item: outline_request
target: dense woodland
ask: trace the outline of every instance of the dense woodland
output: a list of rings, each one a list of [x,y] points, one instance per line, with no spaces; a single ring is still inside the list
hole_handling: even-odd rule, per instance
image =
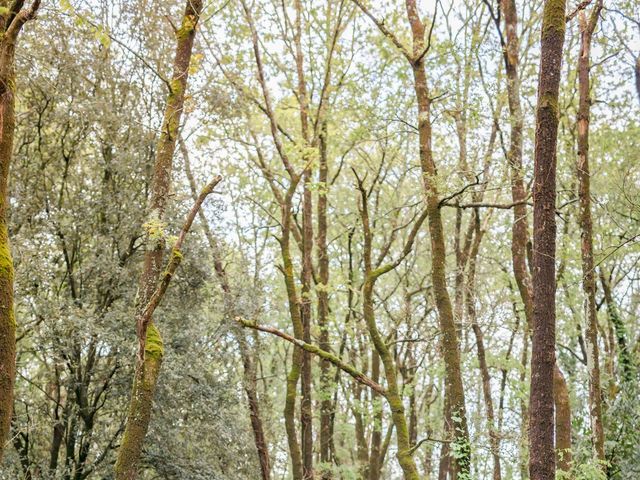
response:
[[[0,0],[0,480],[429,479],[630,480],[640,478],[640,5],[638,0],[154,0]]]

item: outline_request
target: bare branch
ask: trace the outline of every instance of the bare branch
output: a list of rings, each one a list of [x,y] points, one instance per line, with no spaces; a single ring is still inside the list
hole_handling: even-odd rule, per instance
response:
[[[286,333],[271,327],[259,325],[258,324],[239,317],[235,319],[244,327],[250,328],[277,336],[293,344],[303,350],[318,356],[324,360],[328,361],[341,370],[348,374],[360,383],[367,386],[381,395],[386,397],[386,391],[382,386],[365,375],[354,367],[346,363],[336,356],[331,353],[321,349],[315,345],[307,343]]]

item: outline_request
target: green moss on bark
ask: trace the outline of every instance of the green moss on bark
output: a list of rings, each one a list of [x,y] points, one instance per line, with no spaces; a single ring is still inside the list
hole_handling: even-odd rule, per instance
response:
[[[145,345],[145,356],[149,356],[156,359],[161,360],[163,356],[164,352],[163,342],[159,332],[156,326],[152,322],[147,329]]]
[[[542,35],[545,36],[550,33],[557,32],[564,33],[566,20],[566,0],[546,0],[545,3],[543,12]]]

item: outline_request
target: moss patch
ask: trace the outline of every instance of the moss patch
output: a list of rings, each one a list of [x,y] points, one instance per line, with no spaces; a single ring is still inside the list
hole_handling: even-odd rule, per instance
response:
[[[157,359],[162,359],[164,352],[163,342],[159,332],[156,326],[152,323],[147,327],[145,346],[145,355]]]
[[[566,17],[566,0],[546,0],[545,3],[543,12],[542,35],[543,37],[554,32],[559,32],[563,33],[565,29]]]

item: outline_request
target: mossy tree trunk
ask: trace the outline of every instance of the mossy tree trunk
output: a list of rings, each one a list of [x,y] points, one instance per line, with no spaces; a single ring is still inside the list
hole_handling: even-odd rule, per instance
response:
[[[403,249],[403,255],[393,262],[374,269],[372,258],[373,233],[371,227],[368,205],[368,194],[361,180],[356,176],[361,199],[360,214],[363,228],[364,244],[363,253],[364,275],[364,281],[362,289],[362,299],[363,317],[371,340],[382,364],[387,385],[384,396],[387,401],[391,411],[392,421],[396,431],[397,450],[396,456],[402,470],[405,480],[417,480],[419,476],[416,464],[413,455],[413,446],[410,439],[409,430],[402,395],[398,387],[397,368],[393,353],[377,327],[374,304],[374,289],[376,281],[383,275],[395,269],[411,250],[417,234],[427,216],[424,212],[414,224]],[[379,464],[374,467],[379,468]]]
[[[9,435],[13,408],[13,397],[16,369],[16,323],[14,311],[13,292],[14,269],[9,238],[8,219],[9,196],[8,189],[9,175],[13,152],[13,143],[15,127],[15,50],[19,33],[26,22],[34,17],[40,5],[40,1],[36,0],[27,8],[22,8],[24,2],[10,2],[5,0],[0,2],[0,6],[4,13],[0,14],[0,199],[0,463],[2,459],[5,445]]]
[[[589,129],[591,100],[590,95],[590,56],[592,39],[602,7],[602,0],[597,0],[588,18],[583,10],[579,15],[581,35],[580,50],[578,61],[579,102],[577,123],[578,129],[578,149],[577,168],[579,203],[579,220],[581,231],[582,282],[585,299],[585,308],[587,365],[589,377],[589,409],[591,424],[592,439],[595,456],[603,469],[605,460],[604,433],[602,414],[602,394],[601,389],[598,340],[598,321],[597,316],[595,268],[593,254],[593,230],[591,214],[589,151]]]
[[[544,5],[541,38],[541,51],[536,118],[534,182],[533,188],[534,210],[533,251],[533,314],[530,403],[529,458],[529,471],[531,480],[551,480],[555,479],[554,418],[554,371],[556,367],[555,346],[555,330],[556,324],[555,301],[556,286],[555,271],[556,236],[555,204],[556,200],[556,155],[559,114],[558,101],[565,28],[566,0],[546,0]]]
[[[297,78],[297,91],[299,107],[300,127],[304,150],[302,161],[306,162],[303,174],[302,225],[302,269],[301,302],[300,309],[303,328],[303,341],[311,343],[313,266],[312,259],[314,238],[313,219],[313,200],[311,188],[312,176],[311,159],[309,155],[313,155],[312,143],[310,137],[309,112],[309,103],[304,68],[304,57],[302,43],[302,5],[300,0],[295,0],[295,31],[294,35],[295,59]],[[314,478],[313,463],[313,421],[311,356],[310,352],[302,351],[300,423],[301,435],[301,450],[303,462],[303,480],[310,480]]]
[[[162,269],[165,246],[164,234],[162,230],[165,211],[170,194],[173,160],[184,103],[185,95],[197,24],[204,4],[201,0],[187,0],[180,28],[176,32],[176,46],[172,80],[169,83],[169,92],[155,158],[148,215],[148,220],[145,226],[147,248],[145,255],[136,308],[137,332],[139,347],[128,415],[125,430],[118,454],[115,470],[117,480],[132,480],[137,478],[139,462],[144,441],[150,421],[153,399],[163,355],[163,345],[160,333],[150,317],[142,315],[153,295],[159,280]]]
[[[412,33],[413,41],[412,66],[418,111],[419,154],[426,200],[432,255],[432,282],[442,337],[442,349],[445,366],[445,394],[448,398],[449,413],[451,420],[451,429],[454,440],[454,462],[456,474],[461,478],[469,478],[471,454],[461,370],[459,345],[452,304],[447,288],[446,271],[446,251],[443,225],[441,215],[439,192],[437,186],[438,174],[432,153],[431,110],[431,102],[427,82],[424,59],[428,47],[425,43],[425,27],[420,17],[415,0],[406,0],[407,14]]]

